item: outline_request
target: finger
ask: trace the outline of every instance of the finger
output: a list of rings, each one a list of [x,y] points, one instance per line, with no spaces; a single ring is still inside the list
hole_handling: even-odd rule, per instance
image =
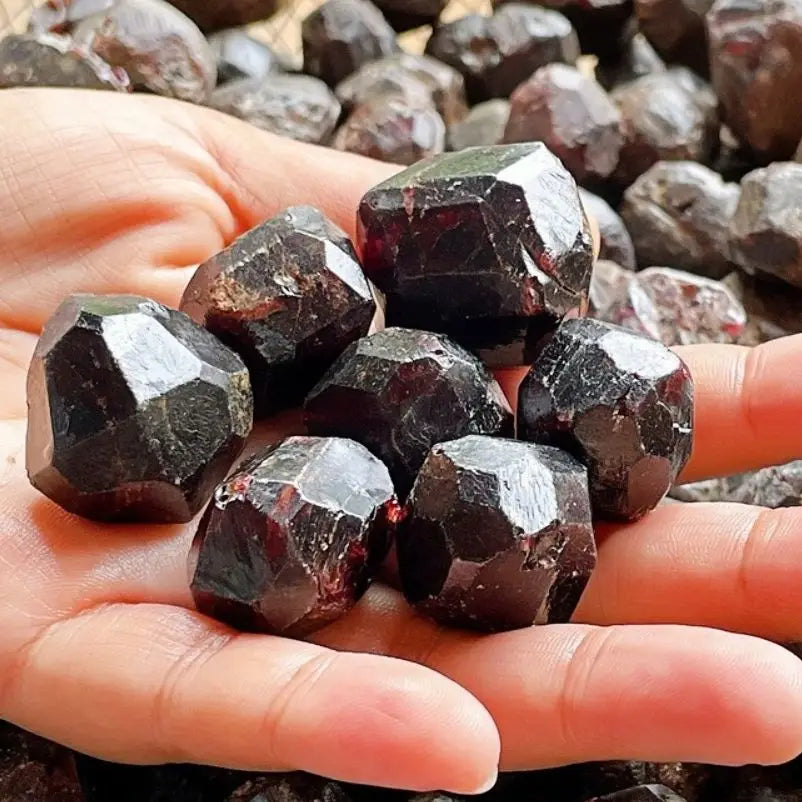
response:
[[[728,764],[784,762],[802,752],[802,663],[783,648],[752,637],[693,627],[663,626],[596,627],[579,625],[554,625],[489,636],[443,632],[406,612],[396,593],[376,587],[369,604],[358,605],[350,616],[317,636],[324,644],[382,652],[418,660],[460,683],[488,708],[502,735],[502,769],[518,770],[576,762],[617,759],[703,762]]]
[[[372,655],[333,652],[319,646],[264,636],[237,635],[191,611],[142,604],[100,607],[42,630],[3,671],[0,715],[84,752],[123,762],[196,762],[258,771],[299,769],[351,782],[425,790],[442,788],[461,793],[475,793],[495,782],[499,750],[498,732],[486,710],[458,685],[432,671],[410,663]]]
[[[802,367],[802,334],[771,341],[753,348],[731,345],[709,344],[679,347],[675,349],[689,366],[694,382],[694,445],[690,461],[680,477],[682,483],[715,476],[725,476],[770,465],[780,464],[802,457],[802,427],[797,423],[802,415],[802,385],[797,379],[796,365]],[[499,382],[511,403],[517,404],[518,387],[528,368],[497,370]]]

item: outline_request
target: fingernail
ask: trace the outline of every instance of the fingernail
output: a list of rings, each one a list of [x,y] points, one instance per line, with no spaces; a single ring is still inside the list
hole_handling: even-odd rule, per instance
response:
[[[498,770],[494,769],[488,776],[486,780],[475,789],[465,792],[470,795],[478,795],[486,793],[495,787],[498,780]]]

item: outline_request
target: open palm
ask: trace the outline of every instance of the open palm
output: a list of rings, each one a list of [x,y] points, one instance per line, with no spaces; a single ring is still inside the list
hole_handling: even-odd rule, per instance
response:
[[[492,782],[495,771],[610,758],[780,763],[802,751],[802,663],[781,648],[752,636],[790,642],[802,636],[802,510],[769,511],[730,504],[665,505],[637,524],[599,529],[599,564],[572,623],[485,636],[443,630],[416,616],[392,588],[376,584],[351,614],[307,643],[236,633],[194,612],[184,567],[193,526],[115,526],[92,523],[69,515],[32,490],[24,474],[25,372],[39,329],[65,295],[75,292],[143,294],[175,306],[194,266],[252,226],[291,204],[311,203],[351,232],[358,198],[394,168],[279,139],[211,111],[157,98],[51,90],[0,92],[0,697],[0,716],[84,751],[127,762],[195,761],[257,770],[300,769],[357,782],[472,793]],[[685,479],[735,472],[802,456],[802,386],[794,371],[802,362],[802,336],[751,349],[700,345],[681,350],[696,379],[697,438]],[[499,376],[512,397],[519,373]]]

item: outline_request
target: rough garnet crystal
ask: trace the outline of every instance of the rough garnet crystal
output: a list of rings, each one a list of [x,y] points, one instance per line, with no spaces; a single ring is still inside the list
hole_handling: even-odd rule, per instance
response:
[[[746,272],[768,274],[802,288],[802,220],[798,212],[798,204],[802,191],[802,164],[790,163],[776,163],[751,172],[742,180],[740,201],[731,222],[730,243],[733,260]]]
[[[407,329],[389,328],[362,339],[349,346],[309,395],[304,404],[305,421],[311,434],[348,437],[361,442],[387,464],[400,495],[407,493],[432,444],[470,434],[511,435],[513,428],[512,412],[497,382],[479,360],[442,335]]]
[[[617,166],[622,140],[620,131],[621,121],[618,110],[602,87],[592,78],[585,75],[571,65],[555,63],[540,68],[512,93],[510,113],[504,136],[505,142],[543,141],[555,155],[559,157],[579,183],[600,181],[608,177]]]
[[[403,591],[408,601],[440,624],[487,631],[502,631],[542,624],[568,622],[594,568],[596,558],[586,469],[572,457],[556,448],[485,436],[469,436],[435,445],[423,464],[409,497],[406,517],[397,537],[398,566]]]
[[[271,16],[278,6],[277,0],[169,0],[170,3],[178,8],[189,17],[205,32],[212,32],[244,25],[265,19]]]
[[[243,235],[223,251],[201,264],[186,288],[179,308],[240,354],[250,372],[258,417],[299,402],[348,344],[368,333],[377,306],[373,289],[366,280],[348,236],[315,208],[294,206]]]
[[[247,372],[241,360],[215,337],[182,314],[145,298],[130,296],[77,296],[65,300],[47,323],[37,345],[28,374],[28,404],[27,469],[31,484],[66,510],[97,520],[188,521],[201,509],[241,451],[252,424],[252,394]]]
[[[271,47],[247,34],[244,30],[236,28],[219,32],[208,39],[216,58],[218,85],[244,78],[263,79],[271,73],[284,71],[285,63]]]
[[[802,2],[798,0],[716,0],[707,17],[712,81],[723,108],[724,119],[735,134],[765,160],[779,160],[791,157],[802,135],[802,116],[798,112],[797,101],[802,80]]]
[[[596,77],[600,84],[609,91],[618,86],[652,73],[666,71],[666,65],[642,33],[638,33],[627,42],[618,58],[610,63],[599,64],[596,69]]]
[[[473,107],[465,118],[450,127],[448,131],[448,142],[450,150],[457,151],[472,147],[496,145],[502,143],[510,111],[510,102],[504,99],[494,99],[478,104]]]
[[[338,130],[332,142],[334,149],[355,153],[394,164],[409,165],[426,158],[443,152],[445,148],[446,126],[441,116],[426,98],[415,100],[393,95],[376,97],[361,106],[357,107]]]
[[[358,218],[359,247],[367,275],[388,295],[387,315],[389,324],[446,332],[470,349],[480,351],[488,364],[525,364],[536,341],[563,316],[585,311],[592,264],[591,234],[573,178],[557,158],[540,142],[463,150],[426,160],[394,176],[368,192],[360,203]]]
[[[618,305],[611,305],[605,315],[605,319],[659,340],[666,345],[705,343],[736,343],[745,331],[747,319],[743,305],[728,286],[721,282],[670,268],[654,267],[635,274],[628,283],[625,295]]]
[[[802,332],[802,316],[799,312],[802,307],[802,290],[791,286],[777,279],[764,275],[750,276],[739,271],[726,276],[723,282],[742,303],[747,315],[747,328],[738,341],[742,344],[752,346],[775,339],[797,333]]]
[[[616,519],[633,520],[643,516],[661,501],[688,460],[692,444],[693,385],[689,370],[679,357],[661,343],[613,325],[591,319],[567,320],[543,347],[519,389],[518,429],[521,439],[562,447],[588,465],[591,499],[595,515]]]
[[[437,26],[426,47],[427,53],[452,66],[464,75],[469,99],[474,103],[497,97],[508,97],[518,85],[540,67],[551,62],[574,63],[580,54],[577,36],[569,21],[558,12],[521,3],[511,3],[500,8],[490,17],[474,14]]]
[[[270,775],[251,779],[235,790],[225,802],[350,802],[350,797],[339,783],[310,775],[300,774]]]
[[[233,81],[218,88],[213,92],[209,102],[209,106],[243,120],[264,130],[300,141],[316,144],[328,143],[341,113],[340,103],[324,82],[310,76],[296,75],[271,74],[266,78],[247,78]]]
[[[397,52],[398,48],[394,32],[381,13],[369,0],[328,0],[303,21],[302,32],[304,71],[321,79],[333,87],[366,63],[375,59]]]
[[[119,0],[105,10],[82,19],[75,27],[73,34],[76,42],[89,48],[111,65],[125,70],[135,88],[191,102],[201,103],[207,100],[216,83],[216,61],[212,50],[204,36],[191,20],[169,4],[160,0]]]
[[[346,614],[360,598],[389,550],[398,507],[387,468],[359,443],[341,438],[291,437],[256,454],[216,489],[214,497],[202,519],[190,555],[191,589],[198,611],[243,630],[301,638]]]
[[[732,268],[729,256],[729,224],[737,206],[740,193],[738,185],[724,182],[716,172],[694,162],[679,161],[675,162],[658,162],[636,180],[626,191],[621,212],[634,244],[638,262],[642,265],[667,265],[716,278],[726,276]]]
[[[600,320],[612,320],[613,316],[622,303],[626,302],[629,284],[634,272],[612,261],[600,259],[595,262],[590,286],[589,299],[589,315]]]
[[[27,87],[55,87],[131,91],[130,81],[124,70],[113,68],[99,57],[85,48],[78,47],[69,37],[51,34],[9,35],[0,40],[0,88]]]
[[[640,30],[667,62],[685,64],[701,75],[707,74],[709,70],[707,37],[705,23],[705,15],[715,0],[635,0],[635,8]]]
[[[674,68],[664,72],[654,73],[619,87],[612,94],[612,98],[619,108],[621,114],[624,143],[621,149],[616,178],[621,185],[627,186],[659,160],[686,160],[709,163],[718,142],[719,126],[716,99],[710,90],[683,68]]]
[[[465,98],[465,84],[462,75],[452,67],[426,55],[417,55],[401,52],[365,64],[336,86],[336,94],[343,106],[348,111],[371,100],[375,97],[396,94],[409,98],[429,97],[447,124],[451,125],[464,118],[468,111]]]
[[[802,506],[802,460],[796,460],[785,464],[764,468],[745,476],[729,495],[729,501],[771,508],[796,507]]]
[[[600,241],[599,259],[608,260],[616,262],[625,268],[634,270],[637,266],[634,246],[623,220],[604,199],[580,187],[579,192],[581,200],[587,214],[596,220],[599,229]]]
[[[587,801],[589,802],[687,802],[668,787],[661,785],[643,785],[632,788],[616,792],[602,797],[597,797]]]
[[[25,731],[9,723],[0,722],[0,799],[4,802],[84,802],[85,797],[80,784],[74,759],[70,750]]]
[[[377,6],[394,28],[398,31],[404,31],[421,26],[435,23],[449,0],[374,0]]]

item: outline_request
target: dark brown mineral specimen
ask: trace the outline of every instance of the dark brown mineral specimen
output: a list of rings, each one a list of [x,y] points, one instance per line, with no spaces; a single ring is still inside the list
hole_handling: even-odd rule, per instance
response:
[[[387,464],[400,495],[406,494],[430,448],[437,443],[471,434],[512,436],[513,418],[509,405],[496,381],[479,360],[442,335],[406,329],[389,328],[362,339],[349,346],[309,395],[304,406],[306,424],[311,434],[349,437],[362,443]]]
[[[310,775],[298,774],[283,775],[277,774],[257,778],[250,780],[234,791],[225,802],[350,802],[350,797],[339,783]]]
[[[32,485],[68,511],[97,520],[188,521],[201,509],[240,452],[251,429],[253,404],[249,377],[241,360],[215,337],[182,314],[147,299],[130,296],[77,296],[64,301],[46,325],[37,345],[28,375],[28,410],[27,469]]]
[[[665,786],[661,785],[644,785],[589,800],[587,802],[685,802],[684,799]]]
[[[751,346],[796,333],[802,332],[802,290],[765,274],[750,276],[739,271],[728,275],[723,281],[742,303],[747,313],[747,326],[738,343]]]
[[[724,182],[717,173],[699,164],[685,161],[658,162],[636,180],[626,191],[621,212],[634,244],[638,262],[642,265],[666,265],[720,279],[733,269],[729,256],[729,225],[738,203],[740,190],[737,184]]]
[[[464,75],[469,99],[474,103],[497,97],[508,97],[518,85],[540,67],[551,62],[574,63],[580,54],[576,33],[568,20],[558,12],[522,3],[511,3],[500,8],[490,17],[472,14],[437,27],[426,47],[426,52],[460,71]]]
[[[178,8],[189,17],[206,33],[244,25],[271,17],[278,5],[277,0],[169,0],[170,3]]]
[[[683,68],[675,68],[663,72],[651,74],[616,89],[611,96],[621,112],[623,140],[616,177],[621,186],[627,186],[659,160],[686,160],[710,163],[718,142],[719,124],[715,96]]]
[[[731,223],[730,246],[733,260],[746,272],[769,274],[798,287],[802,287],[802,220],[798,212],[802,188],[802,164],[790,163],[773,163],[770,167],[754,170],[742,179],[740,201]]]
[[[368,333],[376,308],[375,292],[363,275],[352,244],[345,233],[313,207],[293,207],[239,237],[233,244],[200,266],[186,288],[179,308],[241,355],[250,372],[257,416],[263,416],[299,402],[348,344]]]
[[[638,33],[627,42],[619,58],[610,63],[598,65],[596,69],[596,78],[602,86],[609,90],[623,84],[652,73],[665,71],[667,66],[642,34]]]
[[[239,118],[264,130],[286,137],[315,144],[324,144],[328,142],[335,128],[341,112],[340,105],[335,96],[323,82],[311,76],[272,74],[265,79],[247,78],[233,81],[215,90],[208,104],[213,108]]]
[[[332,88],[366,63],[398,51],[395,33],[377,8],[368,0],[328,0],[303,20],[302,29],[304,71],[323,80]]]
[[[219,32],[211,36],[209,42],[216,57],[218,85],[244,78],[263,79],[271,73],[284,71],[286,65],[284,61],[271,47],[247,34],[243,29],[236,28]]]
[[[460,73],[452,67],[428,56],[401,52],[365,64],[336,87],[336,94],[345,109],[349,111],[379,96],[394,94],[416,99],[428,95],[448,126],[464,118],[467,113],[464,79]]]
[[[570,65],[555,63],[540,68],[514,91],[510,99],[511,109],[504,137],[505,142],[543,141],[555,155],[559,157],[579,183],[597,182],[607,178],[617,166],[622,141],[620,116],[616,107],[599,84]]]
[[[798,110],[799,88],[802,83],[802,2],[798,0],[717,0],[706,17],[710,41],[710,59],[713,85],[722,105],[724,119],[737,137],[747,144],[764,160],[790,159],[802,137],[802,117]]]
[[[390,548],[393,524],[399,511],[388,469],[359,443],[341,438],[291,437],[256,454],[218,487],[199,527],[190,556],[191,591],[199,611],[242,630],[301,638],[346,614],[360,598]]]
[[[48,33],[36,35],[8,35],[0,41],[0,88],[27,87],[54,87],[130,91],[130,80],[124,70],[112,67],[95,54],[83,47],[76,46],[69,37]]]
[[[445,148],[446,126],[441,116],[427,98],[417,100],[395,95],[375,97],[361,106],[357,107],[338,130],[332,142],[334,149],[346,151],[394,164],[411,165],[423,159],[443,152]]]
[[[634,272],[612,261],[600,259],[595,262],[590,286],[589,299],[589,315],[599,320],[612,320],[613,315],[627,300],[629,284]]]
[[[632,520],[642,517],[661,501],[688,460],[692,444],[693,383],[689,371],[680,358],[662,344],[641,335],[593,319],[567,320],[544,346],[519,389],[518,428],[521,439],[562,447],[588,465],[592,506],[596,516]]]
[[[129,76],[134,88],[191,102],[202,103],[207,100],[216,83],[216,62],[214,54],[206,39],[193,22],[175,8],[162,0],[118,0],[106,10],[84,18],[75,26],[73,34],[77,43],[90,49],[112,66],[123,69]]]
[[[448,3],[448,0],[374,0],[377,6],[394,28],[398,31],[403,31],[429,24],[435,23],[440,14]]]
[[[587,214],[595,219],[598,225],[600,237],[599,259],[608,260],[616,262],[626,269],[634,270],[637,266],[635,251],[630,235],[622,219],[604,199],[580,187],[579,194]]]
[[[640,30],[665,60],[671,63],[684,64],[703,76],[709,71],[707,38],[705,23],[705,15],[715,0],[635,0],[635,8]]]
[[[495,145],[502,143],[510,111],[510,102],[504,99],[494,99],[478,104],[473,107],[465,118],[450,127],[448,133],[449,150],[457,151],[472,147]]]
[[[0,800],[7,802],[83,802],[85,798],[77,775],[75,762],[72,753],[67,749],[14,726],[10,723],[0,722]]]
[[[737,343],[746,328],[747,318],[743,305],[728,286],[721,282],[670,268],[654,267],[639,272],[630,279],[625,296],[618,305],[612,305],[604,315],[604,319],[659,340],[668,346],[701,343]]]
[[[572,457],[558,449],[505,439],[473,435],[436,445],[426,458],[409,497],[406,518],[398,534],[397,545],[399,572],[404,595],[418,610],[443,625],[488,631],[502,631],[542,624],[568,622],[595,566],[596,557],[586,469]]]
[[[468,348],[479,351],[488,364],[526,364],[535,342],[565,315],[585,312],[592,265],[591,234],[574,181],[561,162],[540,142],[463,150],[429,159],[398,174],[366,193],[360,204],[358,218],[359,245],[366,273],[388,296],[388,324],[448,333]]]

